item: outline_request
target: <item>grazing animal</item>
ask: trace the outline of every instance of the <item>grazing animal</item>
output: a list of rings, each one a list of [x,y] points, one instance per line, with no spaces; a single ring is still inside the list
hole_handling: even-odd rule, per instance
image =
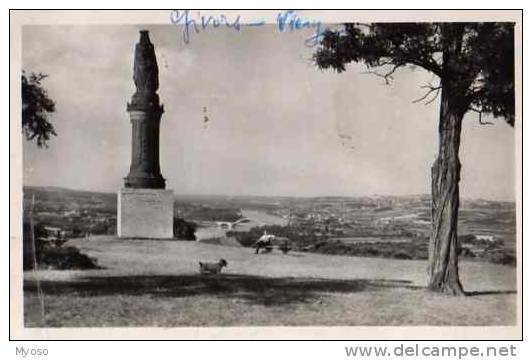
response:
[[[219,274],[224,266],[228,266],[228,262],[224,259],[220,259],[217,263],[207,263],[199,262],[200,272],[202,274]]]

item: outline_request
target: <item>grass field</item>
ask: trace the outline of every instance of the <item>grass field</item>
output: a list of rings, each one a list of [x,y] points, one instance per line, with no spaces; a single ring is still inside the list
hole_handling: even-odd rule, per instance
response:
[[[100,236],[89,239],[72,239],[66,244],[79,247],[84,253],[97,258],[103,269],[80,271],[59,271],[45,270],[24,273],[24,320],[27,327],[62,327],[137,326],[175,327],[179,326],[348,325],[514,325],[516,321],[516,267],[476,262],[461,262],[460,272],[468,297],[454,297],[431,294],[424,289],[426,278],[426,261],[380,259],[299,253],[254,255],[253,249],[191,242],[134,240],[120,240],[111,236]],[[224,258],[230,263],[221,276],[199,276],[197,261],[214,261]],[[37,293],[37,282],[41,286],[44,299],[44,318]]]

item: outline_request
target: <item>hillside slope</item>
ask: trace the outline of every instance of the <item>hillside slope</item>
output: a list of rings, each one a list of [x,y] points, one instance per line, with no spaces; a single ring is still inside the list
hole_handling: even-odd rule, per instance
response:
[[[426,262],[421,261],[347,257],[301,253],[255,255],[251,249],[190,242],[134,240],[122,240],[106,235],[88,240],[80,239],[69,240],[69,244],[96,258],[105,269],[84,271],[43,271],[25,273],[25,322],[26,326],[193,326],[315,325],[511,325],[516,323],[516,289],[515,268],[485,263],[462,263],[460,267],[464,288],[472,295],[467,297],[449,297],[428,293],[424,288],[426,277]],[[202,276],[198,274],[198,261],[215,261],[221,258],[227,259],[229,265],[221,276]],[[35,281],[39,278],[45,300],[45,319],[41,318]]]

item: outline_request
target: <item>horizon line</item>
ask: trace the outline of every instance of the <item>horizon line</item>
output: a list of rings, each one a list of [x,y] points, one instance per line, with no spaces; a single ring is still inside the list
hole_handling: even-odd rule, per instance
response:
[[[174,198],[179,196],[202,197],[242,197],[283,198],[303,198],[307,199],[320,198],[356,198],[379,197],[399,198],[400,197],[418,197],[422,196],[431,197],[431,193],[404,194],[400,195],[384,194],[356,195],[265,195],[243,194],[236,195],[226,194],[193,194],[175,193],[174,191]],[[77,191],[112,194],[116,194],[113,191],[80,189],[53,185],[24,185],[23,183],[22,189],[30,187],[37,188],[53,188],[71,191]],[[509,200],[478,198],[480,197],[464,197],[460,196],[460,199],[474,201],[504,202],[509,203],[516,203],[516,199]]]

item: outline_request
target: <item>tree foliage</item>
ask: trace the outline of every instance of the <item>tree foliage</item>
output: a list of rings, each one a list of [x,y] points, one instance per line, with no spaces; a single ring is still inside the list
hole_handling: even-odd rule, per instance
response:
[[[174,233],[174,237],[178,239],[185,240],[196,240],[195,232],[197,228],[197,224],[193,222],[188,222],[181,218],[174,217],[173,223]]]
[[[402,67],[412,65],[420,67],[438,76],[441,81],[447,81],[460,100],[456,105],[458,110],[464,113],[470,110],[480,113],[491,113],[495,117],[502,117],[513,127],[514,120],[514,23],[404,23],[344,24],[342,30],[325,32],[319,47],[314,55],[315,62],[321,68],[331,68],[339,72],[346,71],[346,65],[352,62],[360,62],[365,64],[371,69],[380,68],[381,72],[372,71],[389,82],[396,70]],[[458,39],[459,45],[447,62],[443,58],[443,52]],[[427,93],[423,99],[432,94],[436,96],[441,87],[441,83],[436,85],[426,85]]]
[[[32,73],[28,75],[23,71],[21,78],[22,112],[22,130],[27,140],[34,140],[35,138],[38,147],[46,147],[51,135],[57,135],[53,125],[48,119],[49,113],[55,112],[55,104],[53,100],[48,97],[47,91],[43,88],[42,81],[48,76],[41,73],[36,74]]]

